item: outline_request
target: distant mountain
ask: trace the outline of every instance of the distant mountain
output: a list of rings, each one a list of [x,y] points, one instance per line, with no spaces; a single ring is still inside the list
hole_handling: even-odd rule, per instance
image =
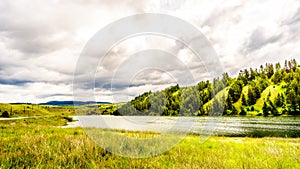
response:
[[[64,106],[73,105],[77,106],[91,104],[112,104],[109,102],[102,102],[86,101],[50,101],[48,102],[39,104],[42,105],[49,105]]]

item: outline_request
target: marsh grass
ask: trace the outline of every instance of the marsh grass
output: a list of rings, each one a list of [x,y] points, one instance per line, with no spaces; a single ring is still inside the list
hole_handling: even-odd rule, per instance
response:
[[[210,137],[205,142],[200,141],[200,137],[195,135],[189,135],[170,150],[150,158],[129,158],[116,155],[98,146],[91,138],[87,136],[84,130],[80,128],[63,129],[54,126],[64,125],[67,120],[60,117],[49,117],[49,119],[34,119],[28,120],[25,124],[24,120],[0,122],[0,168],[101,168],[271,168],[300,168],[300,138],[253,138],[231,137]],[[157,133],[145,132],[131,132],[127,131],[109,130],[113,134],[119,134],[127,136],[131,138],[142,138],[157,137]],[[106,130],[98,131],[108,133]],[[113,139],[110,145],[114,145]]]

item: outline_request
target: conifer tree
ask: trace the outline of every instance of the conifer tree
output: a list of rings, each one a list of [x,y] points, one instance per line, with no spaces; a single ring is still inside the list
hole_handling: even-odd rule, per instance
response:
[[[255,94],[251,86],[248,88],[248,104],[250,105],[254,105],[256,102]]]
[[[247,102],[244,94],[242,94],[242,99],[241,97],[242,101],[241,99],[242,102],[242,105],[245,106],[247,106]]]
[[[263,114],[264,116],[268,116],[269,114],[269,108],[266,102],[264,102],[262,109],[263,110]]]

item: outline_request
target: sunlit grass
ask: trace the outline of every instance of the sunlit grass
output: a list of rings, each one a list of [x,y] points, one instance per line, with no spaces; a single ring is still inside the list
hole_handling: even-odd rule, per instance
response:
[[[280,93],[284,94],[285,90],[287,90],[282,87],[286,84],[284,83],[282,83],[278,85],[271,85],[266,88],[261,94],[261,96],[256,102],[253,106],[255,111],[251,111],[247,110],[247,115],[254,116],[258,115],[259,113],[262,114],[262,109],[264,101],[267,99],[269,92],[271,95],[269,99],[273,102],[274,102],[276,96]],[[241,110],[242,103],[241,98],[241,96],[237,102],[233,104],[237,109],[238,111],[242,111]],[[247,85],[243,87],[242,94],[243,94],[247,97],[245,98],[248,99],[247,96],[249,85]],[[281,109],[283,108],[278,108],[279,111],[283,110]],[[252,106],[248,106],[249,109]]]
[[[10,114],[11,117],[17,117],[36,116],[49,116],[53,115],[57,116],[62,115],[66,116],[71,115],[75,115],[74,107],[72,106],[57,106],[45,105],[25,104],[8,104],[0,103],[0,114],[1,116],[3,112],[6,111]]]
[[[241,111],[242,101],[242,94],[244,94],[247,100],[247,97],[246,97],[248,93],[248,90],[249,86],[248,85],[243,87],[241,96],[237,102],[233,104],[239,112]]]
[[[131,158],[114,155],[98,146],[91,138],[86,135],[84,130],[80,128],[66,129],[55,127],[57,125],[62,125],[66,122],[54,118],[41,120],[33,119],[27,121],[21,120],[13,122],[0,122],[0,168],[98,168],[271,168],[300,168],[300,139],[284,138],[252,138],[230,137],[210,137],[205,141],[201,140],[199,136],[189,135],[170,150],[160,155],[149,158]],[[127,136],[133,138],[144,138],[155,137],[158,133],[144,132],[131,132],[123,130],[110,130],[110,132]],[[107,130],[99,130],[99,132],[107,132]],[[111,141],[111,145],[115,144]]]
[[[280,93],[284,93],[285,91],[282,86],[284,85],[284,83],[280,85],[273,85],[269,86],[261,93],[261,97],[259,98],[254,106],[254,107],[256,110],[260,110],[262,111],[263,104],[264,102],[267,98],[269,93],[271,94],[270,99],[273,103],[274,102],[276,95]]]

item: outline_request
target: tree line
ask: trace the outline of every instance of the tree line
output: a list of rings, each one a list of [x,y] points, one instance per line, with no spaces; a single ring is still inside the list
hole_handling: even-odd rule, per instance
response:
[[[220,77],[215,78],[211,81],[200,81],[197,85],[188,87],[180,87],[178,84],[157,92],[146,92],[136,97],[116,110],[111,113],[114,115],[151,115],[174,116],[192,116],[215,115],[245,115],[250,112],[257,112],[257,115],[262,115],[266,116],[271,115],[276,116],[284,114],[293,115],[300,115],[300,68],[295,59],[287,61],[287,59],[282,66],[279,62],[275,64],[269,63],[262,65],[258,68],[254,69],[253,68],[241,70],[236,78],[232,78],[226,72]],[[265,94],[272,86],[277,92]],[[257,103],[261,99],[262,104]],[[263,93],[266,95],[262,96]],[[272,96],[275,93],[276,95]]]

